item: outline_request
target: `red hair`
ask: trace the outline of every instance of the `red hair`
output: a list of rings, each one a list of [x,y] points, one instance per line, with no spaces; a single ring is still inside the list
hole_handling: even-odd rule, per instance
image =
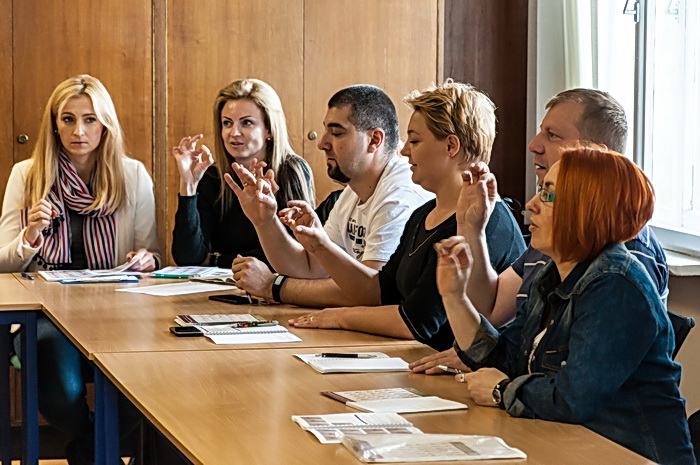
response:
[[[609,244],[633,239],[651,218],[654,206],[654,191],[650,181],[639,167],[617,152],[582,147],[564,151],[559,166],[553,213],[553,247],[562,261],[582,262],[592,260]]]

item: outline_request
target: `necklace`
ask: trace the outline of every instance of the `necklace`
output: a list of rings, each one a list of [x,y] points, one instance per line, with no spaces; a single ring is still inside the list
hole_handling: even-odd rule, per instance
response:
[[[414,255],[422,246],[438,232],[439,228],[435,228],[437,229],[427,237],[416,247],[411,251],[409,252],[408,256],[410,257]],[[413,243],[415,246],[415,240],[418,233],[418,231],[416,231],[413,237]]]

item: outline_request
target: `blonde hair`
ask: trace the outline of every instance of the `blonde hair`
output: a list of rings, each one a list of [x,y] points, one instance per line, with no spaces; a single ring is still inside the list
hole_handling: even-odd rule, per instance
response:
[[[127,156],[123,135],[111,97],[105,87],[97,78],[84,74],[67,79],[56,87],[51,95],[43,113],[37,142],[32,153],[33,164],[28,172],[23,201],[23,207],[28,207],[45,198],[57,179],[60,154],[62,145],[57,129],[57,119],[69,99],[80,96],[88,96],[91,100],[97,119],[104,127],[100,142],[96,150],[96,161],[92,187],[95,195],[94,201],[86,210],[105,209],[109,214],[119,210],[127,200],[127,194],[121,160]]]
[[[231,165],[233,158],[226,150],[221,135],[222,128],[221,113],[223,108],[228,101],[245,99],[255,103],[264,115],[264,124],[270,135],[270,140],[266,140],[266,154],[265,159],[268,169],[272,169],[280,188],[276,195],[278,206],[286,208],[288,200],[305,200],[315,206],[313,177],[307,163],[300,157],[295,154],[289,141],[285,116],[279,96],[269,84],[257,79],[240,79],[231,83],[219,91],[213,107],[214,128],[216,133],[215,142],[215,163],[220,179],[220,196],[223,210],[232,203],[234,195],[223,179],[224,172],[235,178]]]
[[[439,86],[432,85],[424,91],[414,91],[403,99],[413,110],[421,113],[425,119],[427,127],[437,139],[443,140],[449,135],[453,134],[457,136],[466,155],[465,163],[480,162],[489,163],[493,143],[496,133],[496,127],[495,106],[488,96],[469,84],[460,83],[448,78]]]

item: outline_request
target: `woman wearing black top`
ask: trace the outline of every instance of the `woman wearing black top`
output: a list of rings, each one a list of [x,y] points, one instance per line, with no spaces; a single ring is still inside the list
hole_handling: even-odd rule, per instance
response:
[[[235,181],[239,182],[230,165],[234,162],[240,163],[259,176],[264,176],[277,187],[276,197],[279,208],[286,208],[287,200],[302,199],[314,204],[314,188],[312,175],[308,164],[293,152],[288,139],[285,117],[279,97],[267,83],[255,79],[236,80],[220,91],[214,103],[214,127],[221,136],[215,139],[215,157],[205,145],[197,145],[203,136],[185,137],[173,150],[180,177],[180,185],[172,248],[173,258],[178,265],[203,265],[229,267],[236,255],[252,256],[265,260],[264,255],[253,226],[243,213],[236,197],[226,184],[223,174],[228,173]]]

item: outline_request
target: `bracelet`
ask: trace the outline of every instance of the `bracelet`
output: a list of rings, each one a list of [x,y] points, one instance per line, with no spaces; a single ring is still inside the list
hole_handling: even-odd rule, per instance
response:
[[[276,274],[275,278],[272,285],[272,294],[273,300],[279,303],[282,303],[281,295],[281,289],[284,282],[287,278],[287,275]]]

